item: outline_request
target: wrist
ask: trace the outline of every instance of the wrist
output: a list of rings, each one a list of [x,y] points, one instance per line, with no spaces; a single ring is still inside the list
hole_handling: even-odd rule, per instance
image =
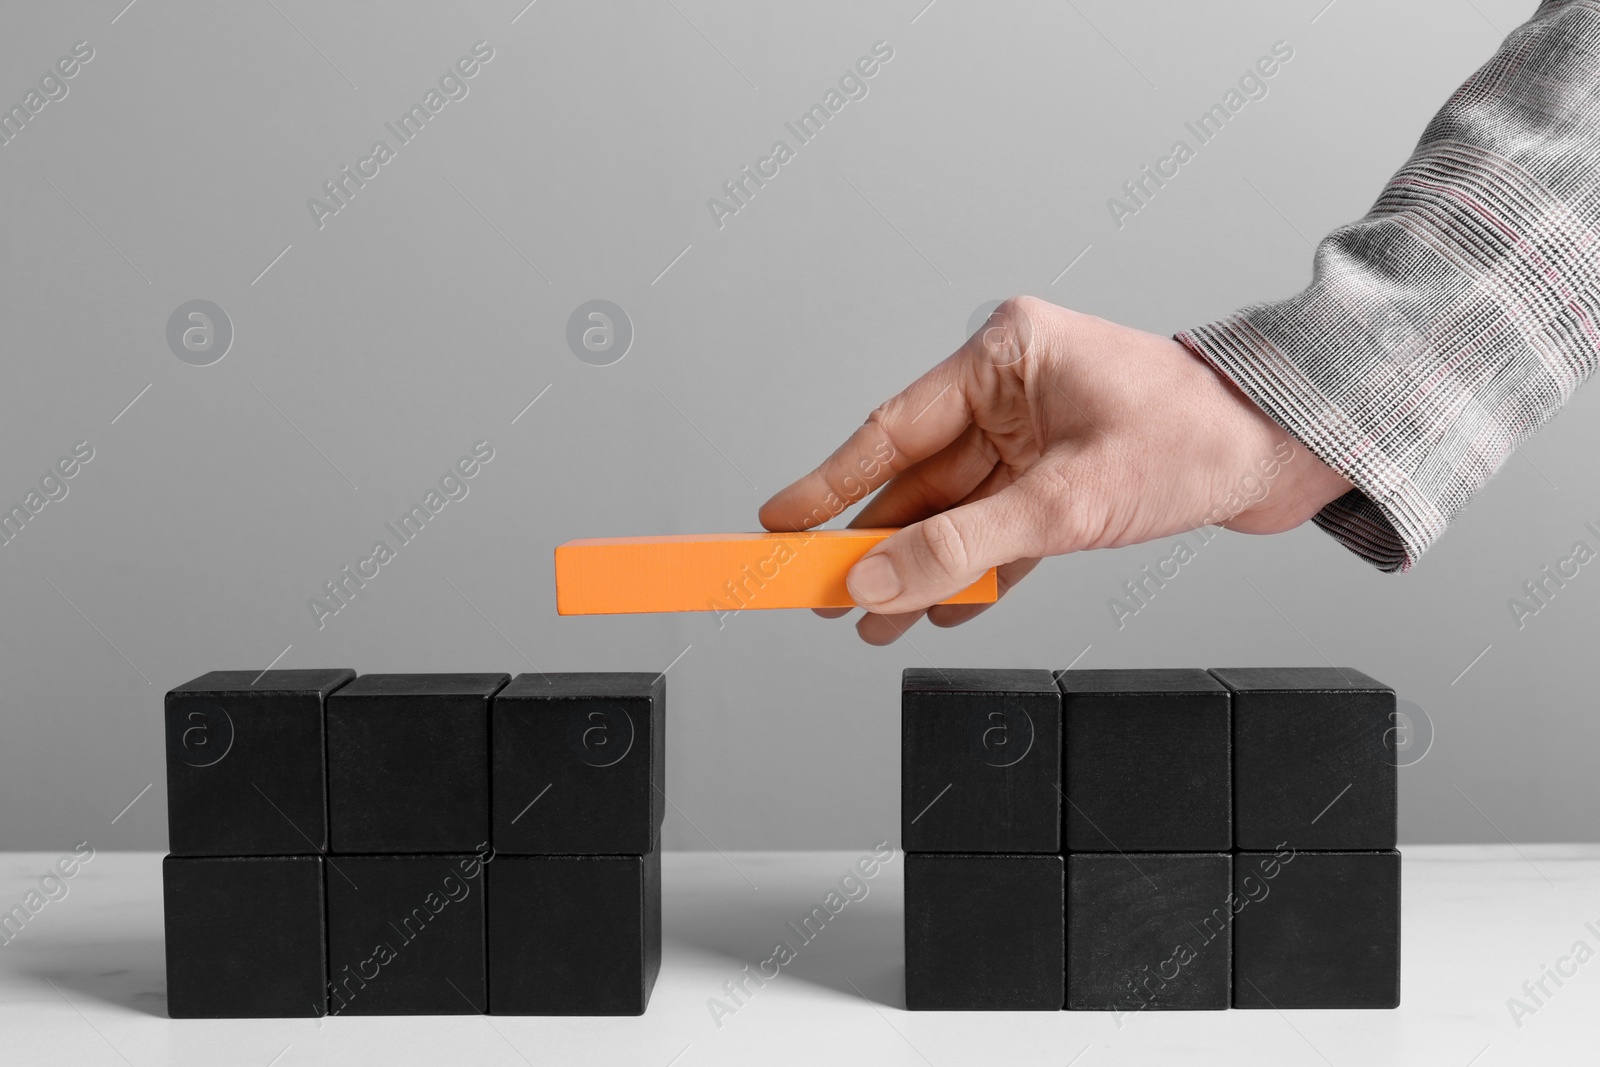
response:
[[[1224,375],[1212,368],[1231,398],[1240,422],[1242,449],[1238,463],[1244,477],[1255,488],[1235,515],[1222,525],[1242,532],[1271,533],[1289,530],[1309,520],[1329,504],[1355,488],[1348,479],[1304,446],[1295,436],[1269,416]]]

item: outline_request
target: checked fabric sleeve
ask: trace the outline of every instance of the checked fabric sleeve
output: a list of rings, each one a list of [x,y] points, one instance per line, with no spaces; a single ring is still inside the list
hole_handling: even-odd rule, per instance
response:
[[[1332,232],[1317,248],[1311,285],[1289,299],[1252,305],[1218,321],[1178,333],[1176,339],[1213,365],[1307,448],[1356,486],[1313,520],[1352,550],[1385,571],[1409,569],[1522,441],[1553,416],[1600,362],[1600,0],[1547,0],[1450,99],[1427,127],[1416,149],[1363,219]]]

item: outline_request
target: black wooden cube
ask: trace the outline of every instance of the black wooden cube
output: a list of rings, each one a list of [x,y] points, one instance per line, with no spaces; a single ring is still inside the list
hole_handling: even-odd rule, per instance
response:
[[[213,671],[169,691],[165,699],[169,849],[179,855],[278,855],[318,853],[328,846],[325,755],[323,738],[324,704],[329,695],[356,676],[349,669]]]
[[[1077,853],[1067,856],[1067,1008],[1078,1010],[1101,1010],[1224,1009],[1229,1006],[1232,971],[1230,895],[1233,865],[1230,853]]]
[[[260,857],[184,857],[168,855],[163,861],[163,881],[168,1013],[171,1018],[321,1017],[327,1010],[322,857],[314,856]]]
[[[1063,694],[1066,805],[1063,811],[1066,847],[1073,851],[1218,851],[1232,848],[1231,730],[1229,690],[1205,672],[1197,669],[1109,670],[1068,670],[1057,674]]]
[[[526,856],[498,854],[489,868],[489,952],[491,1013],[501,1015],[638,1015],[644,1013],[661,964],[660,852],[629,856]]]
[[[471,854],[367,855],[328,858],[328,1014],[342,1015],[486,1014],[489,1005],[486,963],[484,852]]]
[[[655,850],[664,811],[664,675],[644,673],[532,673],[519,675],[494,697],[492,712],[492,823],[494,848],[498,854],[645,854]]]
[[[915,668],[904,671],[902,689],[902,843],[907,852],[1058,852],[1060,847],[1061,771],[1061,696],[1049,671],[1040,670],[960,669]]]
[[[326,702],[331,848],[338,853],[391,853],[472,852],[489,840],[489,710],[491,698],[508,681],[508,674],[365,674],[334,693]]]
[[[906,1005],[909,1010],[1024,1010],[1059,1011],[1064,1001],[1064,884],[1062,859],[1059,855],[1009,854],[908,853],[905,857],[905,933]]]
[[[1307,668],[1234,668],[1213,670],[1213,674],[1232,690],[1234,715],[1236,846],[1243,849],[1275,849],[1284,843],[1298,851],[1392,849],[1397,841],[1397,765],[1394,749],[1396,699],[1392,689],[1351,668]]]
[[[1235,918],[1233,1004],[1238,1008],[1307,1009],[1396,1008],[1400,997],[1400,854],[1394,850],[1339,852],[1301,852],[1290,847],[1273,853],[1240,852],[1235,855],[1234,892],[1245,903]]]

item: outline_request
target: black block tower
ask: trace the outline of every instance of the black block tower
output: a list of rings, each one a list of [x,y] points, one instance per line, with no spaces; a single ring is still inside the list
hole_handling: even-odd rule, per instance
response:
[[[906,853],[906,992],[910,1009],[1156,1010],[1395,1007],[1399,998],[1399,860],[1396,843],[1395,701],[1393,691],[1358,671],[1330,668],[1029,671],[907,670],[903,680],[902,842]]]
[[[905,854],[905,939],[907,1008],[914,1010],[1058,1010],[1063,1002],[1064,887],[1060,837],[1061,775],[1061,696],[1048,670],[908,669],[902,681],[902,843]]]
[[[173,1018],[426,1014],[639,1014],[645,1009],[660,962],[659,830],[662,812],[664,682],[659,676],[631,674],[475,674],[356,674],[351,670],[214,672],[173,690],[166,698],[170,842],[164,866],[169,1012]]]
[[[1227,689],[1201,669],[1071,670],[1058,673],[1065,719],[1068,1008],[1081,1010],[1224,1009],[1230,1004],[1231,932],[1225,921],[1232,877],[1231,701]]]
[[[1236,818],[1235,895],[1260,901],[1241,908],[1234,922],[1235,966],[1233,1005],[1240,1008],[1395,1008],[1400,998],[1400,855],[1397,844],[1396,700],[1393,690],[1350,668],[1229,668],[1211,672],[1233,692]]]
[[[498,856],[490,873],[490,982],[495,1013],[532,1015],[626,1015],[644,1012],[661,962],[660,828],[664,813],[664,676],[642,673],[576,674],[521,674],[496,698],[493,719],[493,827]]]

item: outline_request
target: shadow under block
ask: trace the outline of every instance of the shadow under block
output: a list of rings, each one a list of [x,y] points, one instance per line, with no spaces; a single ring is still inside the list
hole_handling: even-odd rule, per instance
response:
[[[1063,810],[1066,847],[1073,851],[1218,851],[1232,848],[1232,818],[1230,698],[1226,688],[1202,669],[1110,670],[1068,670],[1058,674],[1063,696],[1065,790],[1068,801]]]
[[[749,609],[812,608],[847,608],[856,606],[845,585],[846,573],[861,557],[897,530],[862,528],[781,533],[745,533],[576,539],[555,549],[557,609],[563,615],[706,611],[727,612]],[[973,585],[942,603],[950,604],[993,603],[998,597],[996,572],[992,567]]]
[[[316,1017],[326,1013],[326,972],[322,858],[317,856],[251,857],[184,857],[169,855],[163,861],[163,883],[168,1014],[172,1018],[225,1018]]]
[[[1064,865],[1060,855],[982,855],[905,853],[905,931],[906,1005],[908,1010],[1060,1010],[1064,1000]]]
[[[472,852],[489,840],[489,709],[492,696],[508,681],[508,674],[364,674],[330,696],[326,710],[331,846],[335,853],[397,853]]]
[[[1265,874],[1289,849],[1276,853],[1238,852],[1235,856],[1235,895],[1249,901],[1234,919],[1234,1007],[1243,1008],[1307,1009],[1396,1008],[1400,998],[1400,854],[1394,850],[1355,852],[1294,852],[1287,861],[1277,863],[1272,878]]]
[[[1297,850],[1393,849],[1397,841],[1397,764],[1392,746],[1396,704],[1394,691],[1362,673],[1348,668],[1232,668],[1211,672],[1233,691],[1235,764],[1236,846],[1242,849],[1275,849],[1285,843]]]
[[[1061,698],[1051,673],[1043,670],[971,670],[905,669],[902,684],[902,844],[907,852],[1060,852]]]
[[[660,852],[637,856],[510,856],[498,853],[486,869],[489,883],[489,964],[492,1014],[502,1015],[639,1015],[645,1011],[661,964],[661,909]]]
[[[494,697],[492,708],[492,832],[496,854],[645,854],[655,850],[664,811],[664,675],[645,673],[522,673]]]
[[[1230,853],[1078,853],[1067,856],[1067,1009],[1080,1010],[1226,1009],[1230,1005],[1232,920],[1229,897],[1233,880],[1233,861]]]
[[[165,697],[169,846],[173,854],[230,856],[310,854],[325,850],[328,840],[323,731],[325,699],[356,676],[351,669],[312,670],[212,671],[172,690]]]
[[[484,871],[488,867],[480,854],[458,854],[330,857],[327,862],[328,954],[328,1010],[335,1015],[483,1014],[488,1010]]]

